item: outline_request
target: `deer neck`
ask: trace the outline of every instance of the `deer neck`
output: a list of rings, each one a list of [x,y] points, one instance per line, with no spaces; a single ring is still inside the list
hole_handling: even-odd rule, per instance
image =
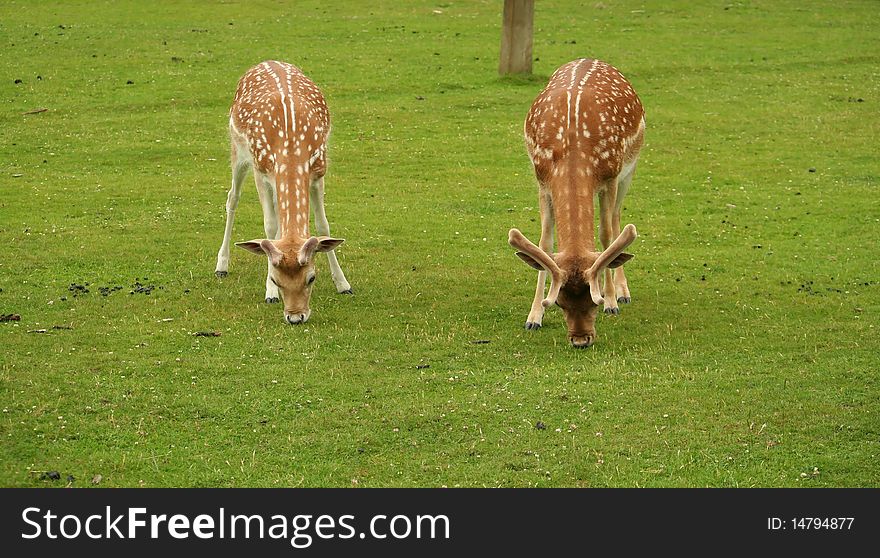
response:
[[[308,160],[289,157],[276,162],[275,169],[275,181],[277,202],[279,234],[279,238],[307,239],[309,235],[309,168]]]
[[[595,184],[587,178],[580,176],[578,171],[571,168],[572,172],[561,172],[550,181],[549,186],[552,198],[556,232],[557,250],[570,255],[582,255],[595,250],[594,200]]]

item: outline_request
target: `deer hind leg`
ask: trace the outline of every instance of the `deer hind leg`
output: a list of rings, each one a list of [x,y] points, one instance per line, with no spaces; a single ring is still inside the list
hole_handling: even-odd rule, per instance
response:
[[[599,193],[600,213],[599,230],[600,238],[603,248],[607,249],[617,237],[614,233],[614,221],[613,217],[615,213],[618,182],[615,178]],[[604,271],[604,281],[602,294],[604,301],[604,313],[609,314],[619,314],[619,310],[612,270],[607,267]]]
[[[226,222],[223,240],[218,254],[215,274],[219,277],[225,277],[228,273],[230,249],[230,244],[235,213],[240,199],[241,191],[241,186],[250,164],[250,154],[242,154],[233,144],[232,151],[232,184],[227,196],[226,209]]]
[[[539,201],[541,224],[541,234],[539,242],[539,247],[548,254],[552,254],[554,222],[550,193],[542,188],[539,191]],[[525,326],[526,330],[535,330],[541,328],[545,309],[542,304],[548,272],[543,270],[538,272],[537,284],[535,294]]]
[[[330,236],[330,232],[329,223],[326,216],[324,204],[324,180],[323,176],[313,176],[310,185],[310,203],[314,212],[315,226],[319,235]],[[343,272],[338,262],[335,251],[331,250],[326,252],[332,279],[338,293],[343,294],[352,294],[352,289]]]
[[[277,203],[274,185],[274,180],[271,180],[268,174],[263,173],[255,169],[254,175],[263,215],[265,237],[268,239],[278,239],[278,222]],[[267,272],[265,298],[266,303],[278,303],[280,299],[278,287],[272,282],[271,278],[272,264],[267,256]]]
[[[624,198],[632,181],[635,170],[635,162],[633,162],[632,167],[619,179],[617,197],[612,219],[613,234],[612,238],[616,238],[620,233],[620,225],[621,211]],[[613,269],[613,280],[618,303],[622,303],[627,304],[631,302],[631,297],[623,266]]]

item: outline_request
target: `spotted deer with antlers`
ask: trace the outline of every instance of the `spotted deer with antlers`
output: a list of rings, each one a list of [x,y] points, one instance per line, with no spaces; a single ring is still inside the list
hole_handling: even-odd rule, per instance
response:
[[[562,308],[567,325],[569,340],[575,348],[591,347],[596,337],[595,324],[599,305],[603,305],[605,314],[619,314],[619,303],[630,303],[631,297],[622,265],[633,257],[623,250],[635,240],[637,233],[632,223],[620,230],[620,214],[623,199],[632,180],[644,136],[645,122],[643,106],[631,85],[616,68],[599,60],[581,59],[563,65],[551,77],[548,84],[531,105],[524,127],[526,146],[538,180],[541,234],[537,247],[516,229],[509,230],[509,242],[523,261],[538,271],[537,287],[525,327],[530,330],[541,328],[545,309],[555,303]],[[595,250],[594,196],[599,196],[599,235],[604,251]],[[545,281],[550,275],[550,291],[544,297]],[[604,273],[604,285],[600,289],[600,276]],[[557,245],[553,252],[554,227]]]
[[[230,112],[230,131],[232,151],[232,185],[227,197],[224,239],[218,254],[216,276],[227,276],[232,227],[241,192],[241,185],[249,168],[253,170],[263,214],[265,238],[235,244],[255,254],[266,256],[268,261],[265,302],[276,303],[282,298],[285,321],[291,324],[305,323],[310,317],[309,301],[315,276],[315,257],[318,252],[326,252],[333,281],[339,294],[351,294],[351,288],[340,267],[334,251],[344,240],[331,237],[324,206],[324,183],[327,143],[330,127],[328,107],[319,88],[295,66],[279,61],[265,61],[249,69],[240,80]],[[309,235],[309,206],[313,209],[318,236]]]

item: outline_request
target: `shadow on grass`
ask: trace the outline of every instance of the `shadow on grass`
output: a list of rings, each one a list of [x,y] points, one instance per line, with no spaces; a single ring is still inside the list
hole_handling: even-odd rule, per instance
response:
[[[494,83],[513,86],[525,86],[542,85],[546,84],[550,77],[545,75],[525,74],[510,74],[497,77]]]

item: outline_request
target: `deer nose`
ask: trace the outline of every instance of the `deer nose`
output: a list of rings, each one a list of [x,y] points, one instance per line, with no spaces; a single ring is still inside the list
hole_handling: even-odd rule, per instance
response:
[[[570,342],[574,348],[583,349],[590,347],[593,343],[593,335],[586,335],[584,336],[570,336]]]
[[[307,313],[285,313],[285,319],[288,324],[294,325],[303,323],[308,320],[309,314]]]

